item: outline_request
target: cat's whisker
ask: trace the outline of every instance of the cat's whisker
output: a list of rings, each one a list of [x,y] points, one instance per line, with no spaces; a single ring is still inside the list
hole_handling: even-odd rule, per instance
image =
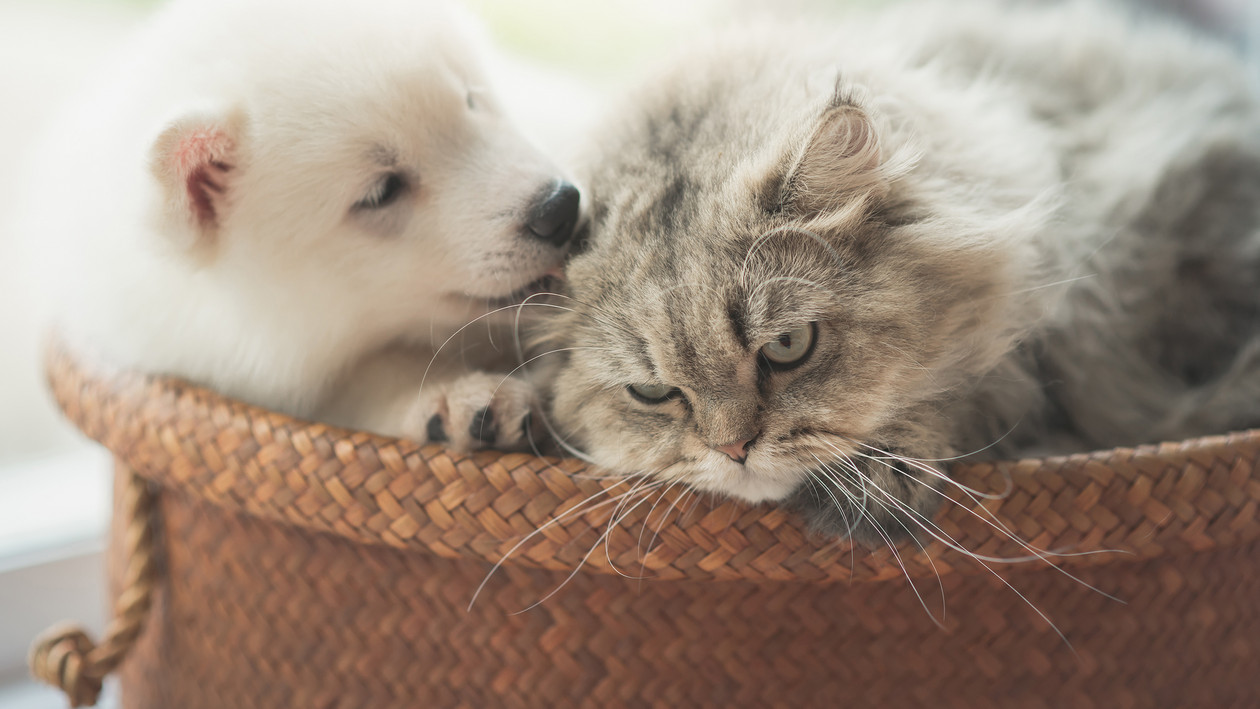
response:
[[[535,417],[531,416],[527,418],[525,425],[526,436],[532,453],[537,457],[546,459],[551,457],[552,452],[544,453],[535,438],[535,432],[532,424]],[[575,477],[560,468],[555,463],[548,461],[546,470],[555,470],[565,476]],[[543,407],[539,406],[536,410],[530,413],[538,413],[540,419],[544,419],[544,424],[550,430],[549,424],[545,419],[546,414]],[[553,434],[548,439],[555,442],[563,447],[564,443]]]
[[[952,462],[973,456],[982,453],[991,449],[999,444],[1013,433],[1020,423],[1016,422],[1017,423],[992,442],[980,448],[953,456],[941,458],[916,458],[922,462]],[[870,448],[878,452],[887,454],[887,453],[866,443],[845,437],[852,443]],[[1009,477],[1006,481],[1010,482]]]
[[[988,565],[981,556],[974,554],[967,554],[973,558],[984,568],[1014,593],[1031,609],[1056,633],[1070,650],[1075,654],[1075,650],[1071,643],[1053,621],[1024,595],[1009,582]],[[921,514],[906,505],[892,496],[888,496],[889,501],[907,513],[923,519],[932,529],[924,528],[930,534],[940,542],[956,549],[961,549],[961,545],[949,535]],[[1066,572],[1063,572],[1086,588],[1093,590],[1110,599],[1119,602],[1123,602]],[[1057,566],[1050,565],[1061,571]]]
[[[692,501],[689,507],[680,514],[677,522],[682,523],[693,513],[700,503],[706,497],[702,494],[697,493],[692,496]]]
[[[640,550],[641,558],[646,553],[642,551],[642,540],[647,528],[646,520],[649,520],[660,502],[673,488],[681,483],[681,480],[674,480],[666,486],[657,500],[650,508],[645,516],[645,523],[641,529],[640,534],[636,543],[636,549]],[[656,531],[659,535],[659,529],[664,525],[664,521],[669,515],[682,497],[678,497],[670,506],[667,510],[663,519]],[[648,552],[650,552],[650,545],[657,538],[655,533],[652,540],[649,544]]]
[[[547,415],[544,406],[538,411],[539,416],[551,437],[567,454],[591,465],[598,465],[589,455],[570,444],[566,438],[560,434]]]
[[[885,497],[892,506],[904,512],[933,538],[950,548],[976,559],[980,565],[1018,596],[1022,601],[1047,623],[1050,628],[1058,635],[1069,649],[1075,653],[1073,646],[1055,623],[1023,594],[987,564],[983,560],[981,556],[967,551],[955,540],[922,514],[911,508],[879,486],[875,485],[875,490]],[[876,498],[876,502],[882,506],[891,513],[891,509],[882,501]],[[876,524],[876,532],[887,541],[887,537]],[[854,465],[854,471],[860,473]],[[904,573],[906,567],[901,564]],[[1087,584],[1083,584],[1087,587],[1094,588]],[[848,461],[851,465],[854,461]]]
[[[660,295],[664,296],[670,294],[679,289],[687,288],[704,289],[716,293],[718,292],[717,288],[711,285],[686,281],[680,281],[665,288],[660,291]]]
[[[595,472],[579,474],[577,473],[570,473],[566,475],[571,479],[590,480],[596,480],[596,481],[612,479],[623,477],[623,473],[608,471],[595,471]]]
[[[832,490],[839,491],[848,501],[850,506],[857,515],[857,519],[848,530],[850,537],[864,517],[871,526],[879,526],[866,507],[869,500],[865,485],[864,475],[853,476],[847,471],[839,470],[818,458],[822,475],[819,480],[824,483],[824,489],[836,504],[837,508],[843,510],[843,506],[834,495]],[[860,488],[864,492],[861,501],[848,489],[849,486]],[[847,515],[843,515],[848,523]],[[826,483],[833,483],[829,487]]]
[[[1026,542],[1018,537],[1010,530],[983,518],[975,510],[962,506],[964,510],[989,526],[1010,538],[1018,544],[1030,551],[1032,555],[1020,557],[991,557],[980,555],[960,547],[951,547],[957,551],[979,560],[983,560],[995,563],[1023,563],[1040,559],[1045,560],[1045,556],[1056,555],[1050,552],[1033,548]],[[896,475],[903,476],[903,472],[899,470],[884,459],[855,452],[854,454],[885,466]],[[943,498],[945,501],[954,502],[954,500],[933,486],[912,476],[905,476]],[[845,452],[834,446],[833,451],[839,456],[848,456]],[[1073,554],[1063,554],[1063,556],[1082,555],[1095,552],[1082,552]],[[983,508],[979,501],[973,498],[976,505]]]
[[[1121,550],[1098,550],[1078,552],[1056,552],[1035,547],[1018,536],[980,502],[980,499],[1003,499],[1006,495],[999,497],[980,494],[938,473],[941,478],[955,484],[977,508],[985,511],[989,519],[982,517],[974,509],[963,506],[963,508],[989,526],[1005,535],[1032,553],[1033,557],[1022,557],[1007,559],[1012,562],[1025,561],[1048,557],[1072,557],[1111,553],[1122,553]],[[914,481],[926,487],[947,501],[954,501],[950,497],[934,487],[909,476]],[[860,456],[878,462],[896,471],[895,466],[891,466],[884,458],[855,453]],[[891,459],[909,462],[900,457],[893,455]]]
[[[497,308],[473,319],[459,328],[444,340],[433,353],[422,375],[419,391],[422,392],[429,373],[439,354],[444,350],[447,345],[468,328],[496,314],[513,309],[523,307],[526,303],[520,303]],[[561,309],[565,308],[545,303],[529,303],[533,307],[541,307]]]
[[[520,334],[521,319],[526,305],[534,305],[530,302],[533,298],[546,296],[551,297],[566,297],[561,294],[549,292],[540,292],[528,296],[517,306],[517,310],[513,322],[513,337],[517,361],[524,360],[524,348],[521,341]],[[572,308],[552,304],[548,304],[557,309],[572,313],[578,312]]]
[[[595,552],[607,539],[614,529],[614,525],[610,524],[608,526],[573,569],[556,587],[544,596],[528,606],[518,611],[511,613],[511,615],[517,615],[527,612],[544,603],[563,589],[577,574]],[[633,490],[630,492],[650,492],[650,490]]]
[[[594,462],[558,435],[547,418],[543,406],[531,413],[537,413],[550,434],[549,440],[553,441],[571,455],[591,465],[595,465]],[[605,480],[617,477],[625,477],[625,474],[583,475],[575,475],[563,470],[553,462],[548,461],[546,470],[554,470],[568,477],[576,479],[588,479]],[[533,420],[531,416],[526,423],[526,436],[533,454],[537,457],[545,459],[551,457],[552,453],[544,453],[534,438],[533,427],[529,425]]]
[[[501,351],[494,337],[494,325],[489,319],[482,321],[484,322],[488,344],[491,349],[496,352],[501,352]],[[489,298],[486,298],[484,307],[488,309],[491,308],[491,302]],[[520,310],[518,308],[517,313],[519,317]]]
[[[999,500],[1004,499],[1010,495],[1013,490],[1013,482],[1010,478],[1006,478],[1007,488],[1000,493],[986,493],[967,486],[928,464],[930,462],[938,462],[937,459],[921,459],[902,456],[859,441],[851,441],[851,443],[867,448],[878,453],[886,459],[896,460],[912,467],[930,476],[952,485],[969,494],[982,499]],[[879,458],[854,451],[855,455],[875,459]],[[943,462],[954,459],[939,459]]]
[[[855,470],[856,476],[836,470],[815,455],[813,456],[822,469],[832,474],[843,474],[851,485],[862,490],[863,496],[860,502],[855,495],[848,491],[842,481],[835,479],[831,480],[837,483],[835,487],[848,499],[857,516],[856,520],[850,523],[846,514],[841,512],[846,522],[848,535],[851,539],[856,526],[864,517],[868,524],[874,527],[878,527],[878,523],[867,508],[869,499],[866,487],[866,478]],[[854,572],[855,562],[855,551],[851,542],[851,576]],[[830,495],[830,490],[823,481],[825,491]],[[836,500],[837,507],[843,508]],[[834,502],[835,497],[831,495]]]
[[[536,355],[518,365],[505,375],[492,391],[490,398],[492,402],[496,396],[498,392],[507,381],[513,377],[517,372],[531,364],[535,361],[549,355],[567,351],[584,350],[601,350],[606,349],[586,346],[555,349]],[[484,431],[485,421],[483,419],[480,433]],[[534,448],[532,440],[530,446]]]
[[[881,493],[893,500],[899,509],[922,520],[920,524],[927,532],[944,545],[979,562],[987,568],[988,563],[1006,564],[1025,563],[1040,560],[1056,571],[1080,585],[1118,603],[1124,603],[1122,600],[1092,585],[1051,561],[1049,557],[1064,557],[1083,556],[1109,552],[1105,550],[1071,553],[1057,553],[1039,549],[1026,542],[1004,526],[999,527],[987,521],[972,510],[967,510],[979,519],[1003,534],[1020,546],[1030,552],[1031,556],[1023,557],[996,557],[979,554],[965,548],[924,515],[880,489]],[[954,501],[935,488],[921,481],[911,477],[916,482],[949,501]],[[930,529],[922,524],[931,525]]]
[[[837,472],[820,460],[820,467],[817,472],[811,471],[809,474],[819,481],[824,492],[830,497],[838,511],[840,511],[848,527],[847,532],[851,539],[856,526],[866,514],[864,506],[859,504],[856,497],[850,492],[842,482],[833,477]],[[844,511],[845,505],[834,495],[836,490],[849,501],[849,506],[858,518],[851,522]]]
[[[872,519],[872,528],[879,537],[885,542],[919,602],[930,619],[939,627],[944,628],[942,621],[937,618],[926,602],[890,536]],[[836,475],[838,472],[828,466],[823,469],[830,477]],[[843,484],[838,477],[831,477],[832,481],[842,488]],[[859,479],[866,479],[855,468],[853,472],[858,472]]]
[[[919,541],[902,520],[877,497],[871,496],[871,500],[878,504],[904,529],[906,533],[919,548],[936,577],[941,594],[942,614],[939,620],[928,610],[929,615],[937,625],[943,628],[943,623],[946,611],[946,602],[944,584],[934,560],[928,552],[927,548]],[[863,473],[856,463],[843,454],[839,460],[853,475],[857,479],[867,482],[878,492],[886,496],[890,496],[888,492],[884,490],[872,479]],[[927,611],[927,605],[920,596],[921,602]],[[900,559],[895,547],[892,552]],[[911,520],[922,526],[923,525],[912,518]],[[891,538],[887,539],[891,547]],[[902,564],[903,571],[906,569]]]
[[[570,311],[600,324],[618,330],[632,338],[637,340],[639,336],[634,329],[615,321],[614,314],[593,304],[578,299],[568,295],[559,295],[583,307],[586,311],[574,309]],[[602,318],[594,316],[599,314]]]
[[[668,490],[668,481],[662,478],[655,478],[650,476],[658,475],[672,465],[666,468],[644,476],[637,487],[647,490],[664,488]],[[610,524],[614,526],[622,519],[624,519],[624,515],[620,518],[618,516],[625,504],[623,500],[623,504],[616,506],[610,519]],[[625,513],[628,514],[633,511],[633,507]],[[608,559],[611,565],[611,558]]]
[[[545,595],[533,603],[517,611],[510,613],[510,615],[519,615],[541,605],[561,591],[577,574],[589,559],[592,554],[598,549],[603,541],[611,531],[609,527],[597,538],[595,542],[573,569],[558,585]]]
[[[1051,558],[1070,558],[1119,553],[1131,553],[1115,549],[1106,549],[1077,552],[1057,552],[1038,548],[1028,543],[1003,524],[995,524],[971,511],[974,516],[1000,532],[1030,553],[1028,557],[1011,557],[1007,558],[989,557],[970,552],[967,554],[975,559],[993,563],[1026,563],[1037,560],[1043,561],[1046,565],[1082,586],[1118,603],[1125,603],[1123,600],[1092,585],[1053,562]],[[948,501],[954,502],[938,490],[928,487]],[[998,519],[989,513],[993,521]],[[977,503],[977,507],[985,508]]]
[[[843,259],[837,250],[817,233],[811,231],[795,225],[783,225],[769,230],[760,235],[750,247],[746,255],[739,274],[739,281],[746,284],[747,271],[753,256],[771,237],[781,234],[791,234],[808,237],[823,247],[833,258],[836,264],[843,268],[845,264]]]
[[[1004,295],[1018,295],[1068,284],[1097,277],[1097,274],[1087,274],[1081,276],[1065,279],[1020,290],[1016,290]]]
[[[681,501],[689,495],[694,496],[698,499],[699,493],[689,487],[685,487],[683,492],[678,495],[663,516],[657,525],[645,551],[640,551],[641,565],[640,578],[645,577],[646,557],[650,555],[661,530],[665,527],[670,515],[677,507]],[[656,507],[656,502],[645,518],[645,530],[646,528],[646,520],[651,518],[652,513]],[[658,501],[668,494],[673,484],[662,493]],[[642,535],[641,531],[638,548],[642,549],[641,543]],[[641,581],[639,587],[641,588]]]
[[[890,460],[902,463],[912,468],[944,483],[953,486],[976,499],[997,500],[1005,500],[1013,491],[1013,481],[1007,479],[1007,486],[1001,493],[986,493],[966,485],[954,479],[930,465],[924,460],[891,453],[882,453],[874,456],[854,450],[853,454],[866,459],[875,460],[886,463]],[[878,449],[871,448],[879,453]]]
[[[892,349],[904,357],[908,361],[913,364],[916,368],[921,370],[927,374],[929,380],[936,386],[935,372],[931,369],[921,363],[903,349],[885,341],[879,343],[891,349]]]
[[[1007,529],[998,526],[980,516],[973,510],[963,507],[966,511],[1003,534],[1009,537],[1018,544],[1029,550],[1034,555],[1023,557],[991,557],[979,555],[964,548],[951,546],[954,550],[976,559],[997,563],[1023,563],[1040,559],[1044,560],[1045,556],[1052,553],[1034,549]],[[883,465],[899,476],[904,474],[885,460],[855,452],[855,454]],[[911,476],[905,476],[935,493],[947,501],[953,502],[952,498],[930,485]],[[838,448],[833,447],[834,452],[839,456],[847,457],[846,453]],[[877,487],[884,495],[889,493]],[[973,500],[978,505],[978,500]]]
[[[824,491],[831,497],[845,522],[847,536],[851,538],[854,531],[854,522],[850,520],[843,506],[835,496],[831,492],[829,488],[824,487]],[[856,504],[856,499],[846,490],[841,486],[840,490],[850,501],[851,503]],[[814,458],[822,469],[828,469],[827,464],[819,457],[811,453]],[[806,472],[811,474],[811,470]]]
[[[823,492],[831,499],[835,507],[841,514],[845,522],[847,529],[847,534],[851,537],[854,530],[854,523],[850,521],[848,515],[845,511],[845,506],[835,495],[833,491],[833,487],[826,484],[831,478],[823,474],[828,470],[824,464],[817,473],[812,471],[808,475],[818,480],[822,487]],[[856,514],[861,514],[861,510],[854,503],[854,498],[841,484],[834,487],[839,490],[850,502]]]
[[[604,546],[608,565],[613,571],[624,578],[641,580],[643,576],[635,577],[620,571],[611,557],[610,541],[612,532],[627,516],[649,499],[652,492],[661,488],[665,481],[660,479],[647,484],[641,484],[639,487],[644,497],[619,515],[619,513],[630,498],[628,496],[622,503],[615,508],[608,525],[608,531],[604,536]]]
[[[986,563],[973,555],[981,566],[1015,594],[1054,631],[1073,654],[1077,654],[1074,647],[1061,630],[1050,618],[1000,574]],[[886,492],[880,490],[894,506],[925,521],[927,525],[939,532],[939,536],[924,525],[925,530],[940,542],[952,548],[961,548],[954,539],[925,517]],[[1069,575],[1068,576],[1081,583],[1086,587],[1098,591],[1093,587]],[[1119,600],[1107,594],[1097,591],[1103,595],[1114,600]]]
[[[615,496],[589,507],[585,507],[601,496],[606,495],[616,488],[615,484],[595,493],[555,516],[551,520],[535,529],[515,544],[493,565],[475,591],[466,609],[471,610],[481,592],[492,576],[512,555],[533,538],[553,526],[562,522],[571,516],[580,513],[585,514],[617,501],[634,490],[623,492]],[[634,476],[630,476],[623,479],[627,481],[632,480]]]
[[[828,289],[821,284],[811,280],[799,277],[787,276],[780,276],[767,279],[762,282],[747,296],[747,300],[751,301],[755,300],[760,291],[770,285],[780,282],[791,282],[827,292]]]
[[[856,553],[855,546],[852,541],[853,524],[844,508],[830,491],[826,483],[818,473],[812,470],[807,470],[805,479],[814,494],[815,500],[821,507],[823,503],[822,498],[817,494],[820,487],[835,503],[837,508],[845,522],[848,532],[846,536],[849,540],[850,556],[850,583],[855,576],[856,560]],[[820,467],[823,464],[819,458]]]

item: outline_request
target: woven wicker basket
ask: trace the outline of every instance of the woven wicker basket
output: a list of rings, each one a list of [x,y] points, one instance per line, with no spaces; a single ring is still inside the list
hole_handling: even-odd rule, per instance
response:
[[[973,488],[1010,494],[945,506],[937,524],[961,546],[992,558],[1029,555],[999,528],[1005,525],[1038,549],[1097,553],[1010,564],[982,564],[939,543],[872,552],[809,536],[792,516],[672,491],[638,505],[597,504],[628,488],[625,483],[588,476],[579,462],[491,452],[469,456],[295,420],[234,402],[184,383],[95,369],[54,347],[47,360],[53,389],[69,419],[116,454],[119,495],[110,556],[117,617],[99,647],[78,631],[62,628],[38,642],[31,657],[36,674],[63,686],[78,705],[93,702],[103,676],[120,663],[122,704],[128,709],[645,706],[1106,707],[1260,706],[1260,518],[1260,432],[1064,458],[956,467],[955,478]],[[615,514],[616,530],[595,545]]]

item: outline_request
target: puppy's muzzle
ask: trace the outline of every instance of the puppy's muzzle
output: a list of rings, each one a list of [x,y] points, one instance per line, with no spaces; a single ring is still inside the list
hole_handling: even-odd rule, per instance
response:
[[[574,185],[564,181],[557,181],[541,194],[531,206],[529,210],[525,229],[529,235],[556,248],[563,248],[571,239],[579,216],[580,192]]]

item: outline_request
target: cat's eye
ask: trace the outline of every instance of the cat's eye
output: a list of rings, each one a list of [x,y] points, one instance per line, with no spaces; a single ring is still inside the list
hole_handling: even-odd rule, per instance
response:
[[[790,369],[803,363],[812,351],[817,332],[816,323],[809,323],[779,335],[776,339],[763,346],[760,350],[761,357],[774,368],[781,370]]]
[[[353,209],[358,210],[372,210],[384,208],[397,201],[407,189],[408,185],[406,178],[398,172],[391,172],[381,178],[363,198],[354,204]]]
[[[679,389],[662,384],[627,384],[627,389],[634,398],[644,403],[653,404],[659,404],[671,399],[679,398],[682,394]]]

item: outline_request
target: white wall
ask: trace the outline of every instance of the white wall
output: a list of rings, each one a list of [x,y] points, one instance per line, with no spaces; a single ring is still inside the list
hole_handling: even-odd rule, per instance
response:
[[[45,122],[83,78],[86,71],[122,39],[140,14],[129,4],[24,0],[4,0],[0,2],[0,469],[7,463],[67,447],[75,439],[47,401],[37,360],[42,328],[40,304],[33,299],[22,236],[13,224],[25,185],[23,179]],[[66,195],[68,208],[72,208],[74,195]]]

